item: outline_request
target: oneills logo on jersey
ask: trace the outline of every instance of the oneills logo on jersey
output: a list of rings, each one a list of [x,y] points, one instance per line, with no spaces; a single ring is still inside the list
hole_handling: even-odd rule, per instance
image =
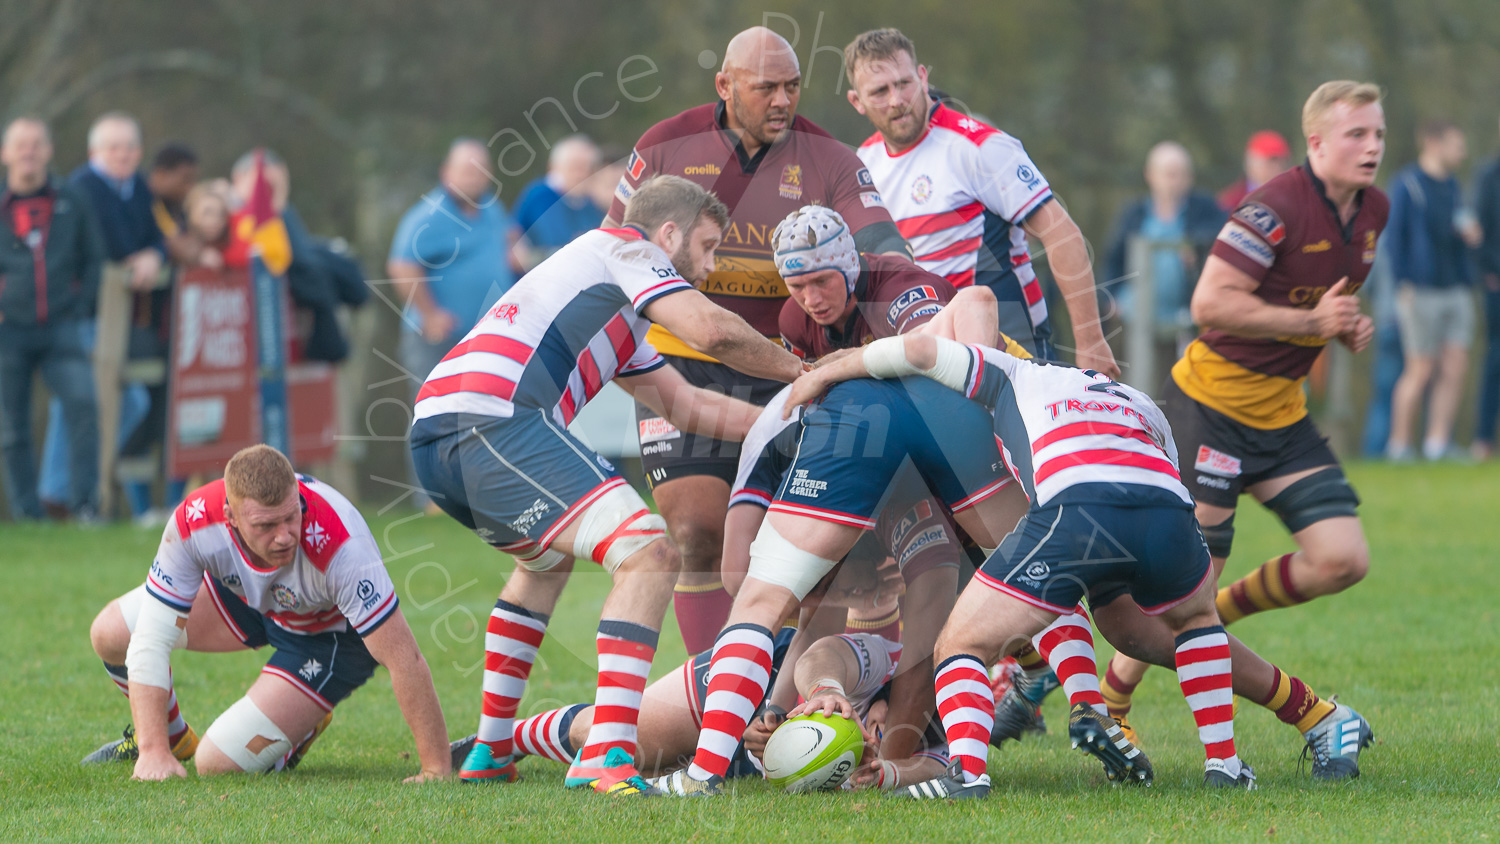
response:
[[[782,171],[780,183],[778,187],[779,194],[783,199],[794,200],[800,200],[802,196],[802,171],[800,165],[794,164],[786,164]]]
[[[1324,239],[1315,243],[1307,244],[1301,248],[1301,252],[1305,254],[1312,253],[1317,253],[1329,251],[1332,247],[1331,241]]]
[[[709,163],[701,165],[685,167],[683,171],[684,175],[689,176],[699,176],[704,175],[717,176],[721,174],[722,170],[718,165]]]

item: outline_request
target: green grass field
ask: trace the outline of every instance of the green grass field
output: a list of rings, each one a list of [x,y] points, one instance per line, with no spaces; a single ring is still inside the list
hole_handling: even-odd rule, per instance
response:
[[[1298,768],[1301,737],[1260,708],[1241,704],[1237,728],[1240,753],[1257,769],[1261,789],[1252,793],[1205,793],[1200,789],[1201,757],[1190,715],[1169,672],[1152,671],[1138,693],[1134,720],[1156,768],[1156,786],[1147,791],[1110,787],[1096,763],[1067,748],[1060,694],[1045,707],[1053,733],[991,754],[990,771],[997,788],[988,800],[939,806],[895,804],[871,793],[779,796],[761,782],[738,782],[733,797],[707,801],[656,800],[628,805],[562,789],[562,767],[532,758],[520,764],[525,780],[513,786],[402,785],[399,779],[416,771],[411,742],[383,673],[339,708],[333,725],[297,771],[288,775],[218,778],[149,784],[130,782],[127,766],[82,769],[77,761],[128,723],[128,710],[89,648],[87,627],[101,605],[142,581],[158,538],[137,529],[0,528],[0,652],[8,656],[7,682],[0,686],[0,839],[341,841],[512,840],[688,841],[693,840],[965,840],[974,833],[1017,840],[1500,840],[1500,623],[1495,606],[1496,548],[1486,525],[1500,517],[1500,467],[1353,467],[1373,552],[1372,574],[1349,593],[1243,622],[1233,630],[1269,659],[1360,710],[1374,725],[1377,743],[1362,758],[1363,777],[1344,785],[1313,784]],[[453,737],[472,733],[478,717],[482,624],[510,565],[445,517],[400,516],[371,517],[407,614],[432,667]],[[521,712],[592,698],[594,625],[607,582],[597,571],[580,569],[556,615]],[[173,663],[183,712],[200,732],[254,680],[264,654],[178,654]],[[1230,573],[1237,575],[1290,548],[1279,528],[1263,511],[1244,510]],[[679,665],[684,656],[670,617],[653,676]]]

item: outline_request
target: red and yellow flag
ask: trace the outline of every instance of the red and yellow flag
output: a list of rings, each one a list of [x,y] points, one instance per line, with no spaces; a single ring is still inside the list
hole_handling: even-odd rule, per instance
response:
[[[231,217],[230,226],[232,244],[226,252],[226,262],[230,265],[246,265],[250,256],[259,256],[268,270],[275,275],[284,275],[291,262],[291,248],[284,222],[274,208],[271,184],[265,177],[264,150],[255,151],[255,178],[250,197],[244,206]]]

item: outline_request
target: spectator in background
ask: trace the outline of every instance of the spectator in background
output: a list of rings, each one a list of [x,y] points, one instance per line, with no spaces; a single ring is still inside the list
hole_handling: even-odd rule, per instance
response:
[[[219,181],[198,183],[188,193],[184,201],[185,231],[202,246],[197,260],[204,266],[219,267],[224,265],[224,252],[229,244],[229,187]]]
[[[130,319],[128,358],[149,359],[166,355],[171,291],[157,288],[166,257],[166,246],[153,209],[154,201],[145,178],[138,170],[143,156],[141,128],[132,116],[115,110],[96,118],[88,134],[89,161],[70,174],[70,183],[88,196],[101,231],[108,260],[123,263],[129,271],[129,285],[137,291]],[[120,457],[143,457],[164,440],[166,428],[166,385],[126,384],[122,397],[120,423]],[[164,524],[170,510],[152,506],[151,483],[141,480],[121,481],[133,518],[144,527]],[[43,474],[63,470],[49,463]],[[59,436],[75,436],[74,431],[59,431]]]
[[[282,218],[291,250],[291,262],[286,271],[288,287],[297,320],[294,354],[296,360],[339,362],[348,356],[348,346],[336,313],[341,305],[356,307],[367,301],[369,292],[358,264],[349,257],[342,243],[313,236],[290,201],[291,179],[289,167],[283,159],[271,150],[262,150],[264,177],[271,188],[273,209]],[[231,176],[236,208],[250,199],[256,181],[255,150],[241,156],[232,167]]]
[[[42,518],[31,435],[31,401],[34,375],[39,371],[49,390],[59,399],[73,435],[66,439],[68,461],[73,469],[63,503],[82,520],[96,519],[99,461],[99,436],[91,351],[91,331],[104,249],[97,223],[89,212],[88,200],[72,186],[55,182],[47,171],[53,151],[48,128],[40,119],[19,118],[7,126],[0,141],[0,161],[6,168],[6,190],[0,197],[0,213],[13,238],[0,253],[0,367],[0,450],[3,454],[7,495],[13,517],[21,520]]]
[[[1396,312],[1405,356],[1404,369],[1394,391],[1391,435],[1386,452],[1392,460],[1411,460],[1416,415],[1428,388],[1432,388],[1422,453],[1430,461],[1451,456],[1451,435],[1463,385],[1474,328],[1471,267],[1466,245],[1478,245],[1478,225],[1464,218],[1460,187],[1454,174],[1467,155],[1464,133],[1446,120],[1424,121],[1418,131],[1419,159],[1396,174],[1389,188],[1391,209],[1385,237],[1397,286]]]
[[[1165,140],[1150,149],[1144,172],[1149,194],[1124,206],[1114,229],[1105,258],[1106,279],[1117,300],[1120,316],[1127,326],[1140,319],[1136,311],[1138,292],[1135,286],[1148,278],[1153,287],[1154,299],[1153,319],[1159,344],[1157,360],[1170,363],[1178,357],[1190,331],[1189,301],[1203,260],[1227,218],[1210,194],[1193,189],[1194,171],[1191,155],[1181,144]],[[1128,267],[1130,241],[1137,236],[1162,245],[1149,250],[1150,267]]]
[[[1477,256],[1486,321],[1486,348],[1478,405],[1478,418],[1472,450],[1475,459],[1489,459],[1495,455],[1497,418],[1500,414],[1500,155],[1484,166],[1477,180],[1474,191],[1474,200],[1481,241]]]
[[[1289,144],[1281,134],[1273,130],[1262,130],[1251,135],[1247,143],[1244,158],[1244,175],[1219,193],[1217,199],[1220,208],[1227,214],[1236,209],[1248,195],[1273,178],[1291,167],[1291,154]]]
[[[525,269],[529,269],[581,234],[598,227],[608,209],[608,204],[600,207],[587,187],[588,180],[600,167],[600,150],[587,136],[579,134],[564,138],[551,148],[547,173],[524,188],[518,198],[514,212],[517,227],[522,238]]]
[[[515,282],[509,259],[512,223],[498,197],[488,165],[488,149],[478,140],[461,138],[453,142],[440,169],[439,185],[427,193],[404,215],[397,228],[388,257],[387,271],[407,305],[400,354],[408,375],[414,378],[412,395],[448,351]]]
[[[169,259],[180,268],[199,264],[203,253],[203,244],[188,231],[185,205],[187,196],[198,180],[198,158],[193,150],[181,143],[169,143],[162,146],[155,155],[147,179],[148,187],[154,199],[153,210],[158,227],[162,232]]]

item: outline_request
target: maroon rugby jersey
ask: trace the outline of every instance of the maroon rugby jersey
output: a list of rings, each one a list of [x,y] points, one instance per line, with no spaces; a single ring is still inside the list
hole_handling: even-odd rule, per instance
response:
[[[1347,275],[1350,295],[1362,286],[1376,257],[1376,242],[1387,221],[1389,202],[1383,191],[1373,187],[1360,191],[1355,215],[1344,225],[1320,181],[1306,163],[1278,176],[1249,195],[1232,214],[1210,252],[1261,283],[1253,293],[1271,305],[1312,310],[1328,288]],[[1250,427],[1267,430],[1291,425],[1307,414],[1302,383],[1328,341],[1318,336],[1243,337],[1210,328],[1194,341],[1173,369],[1173,378],[1185,393],[1201,403]]]
[[[634,148],[610,209],[610,218],[622,221],[625,203],[645,179],[658,174],[681,175],[714,192],[729,208],[732,220],[716,253],[716,270],[696,286],[717,304],[741,316],[758,331],[773,339],[778,335],[777,320],[788,294],[771,258],[770,235],[785,217],[804,205],[819,204],[840,212],[853,233],[882,220],[894,226],[869,173],[853,150],[799,115],[780,140],[748,157],[734,134],[725,128],[723,101],[692,108],[649,129]],[[662,354],[712,361],[687,346],[660,326],[652,326],[647,338]]]
[[[788,349],[801,358],[815,360],[839,349],[859,347],[876,339],[898,335],[930,321],[955,294],[953,286],[944,278],[919,268],[907,260],[893,256],[861,253],[860,258],[861,273],[854,294],[858,303],[843,325],[821,326],[790,297],[782,307],[779,321],[781,338]]]

